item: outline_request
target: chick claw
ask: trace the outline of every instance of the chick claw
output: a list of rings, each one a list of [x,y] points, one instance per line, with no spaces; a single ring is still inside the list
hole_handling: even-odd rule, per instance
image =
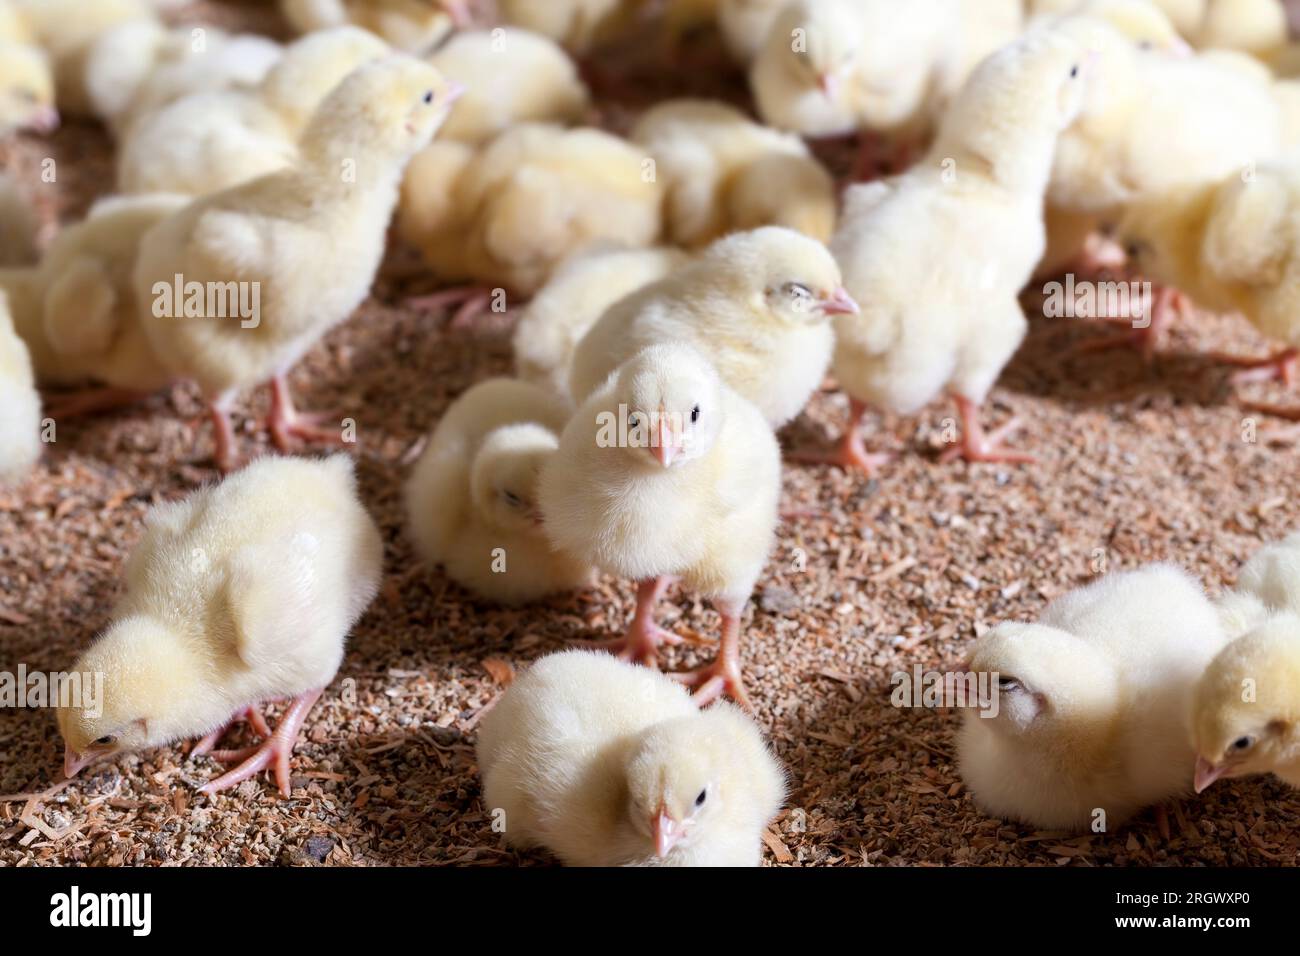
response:
[[[249,706],[242,714],[237,713],[226,723],[200,739],[190,752],[191,756],[209,754],[232,725],[240,720],[246,721],[257,735],[263,738],[271,737],[271,731],[264,718],[256,706]]]
[[[322,693],[322,688],[298,695],[285,713],[276,729],[262,744],[239,751],[212,751],[212,758],[224,762],[242,761],[237,767],[199,788],[199,793],[210,794],[234,786],[255,775],[273,762],[278,790],[283,798],[291,796],[289,762],[307,713]]]
[[[691,699],[698,707],[703,708],[722,696],[729,697],[747,711],[754,712],[754,707],[745,690],[738,660],[721,653],[711,664],[691,671],[669,673],[665,676],[695,689]]]
[[[267,421],[275,447],[282,452],[293,451],[295,438],[308,442],[336,444],[345,444],[340,428],[321,428],[317,424],[328,419],[325,415],[299,412],[293,404],[286,379],[281,374],[272,379],[272,406]]]
[[[948,463],[960,457],[970,462],[1036,463],[1038,459],[1035,455],[1010,448],[1002,443],[1004,438],[1018,430],[1022,424],[1016,416],[989,434],[985,432],[979,418],[979,406],[958,394],[956,400],[962,423],[962,441],[940,454],[939,463]]]

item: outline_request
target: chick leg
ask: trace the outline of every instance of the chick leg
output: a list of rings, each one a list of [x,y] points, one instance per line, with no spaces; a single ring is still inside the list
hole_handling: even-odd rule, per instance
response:
[[[474,319],[490,308],[495,290],[477,286],[466,286],[443,290],[435,293],[406,300],[406,305],[417,309],[434,312],[439,312],[453,306],[457,306],[449,324],[451,329],[461,330],[469,327]]]
[[[246,721],[260,737],[265,738],[271,736],[271,732],[263,717],[256,706],[250,706],[241,713],[237,713],[226,723],[203,737],[190,752],[191,756],[208,754],[231,727],[240,720]]]
[[[804,449],[793,451],[790,456],[793,460],[810,463],[834,465],[845,469],[858,468],[870,476],[894,457],[889,453],[871,453],[867,451],[860,431],[860,424],[867,410],[867,404],[851,397],[849,419],[839,447],[835,452],[823,452]]]
[[[299,412],[294,406],[285,374],[279,373],[271,380],[272,408],[267,421],[275,446],[282,452],[293,451],[295,438],[310,442],[341,444],[345,442],[340,428],[319,428],[316,423],[323,420],[326,416]]]
[[[979,417],[979,405],[958,394],[955,398],[962,421],[962,441],[945,451],[940,457],[940,463],[946,463],[960,457],[972,462],[995,462],[1032,463],[1037,461],[1037,457],[1029,453],[1017,451],[1002,444],[1002,439],[1020,428],[1020,421],[1015,417],[991,433],[985,433]]]
[[[238,753],[238,757],[248,756],[240,765],[200,788],[199,792],[209,794],[231,787],[253,776],[274,762],[274,770],[279,791],[283,798],[290,797],[290,782],[289,761],[307,713],[321,695],[324,689],[315,689],[296,697],[271,736],[258,746]],[[215,751],[211,754],[215,759],[226,760],[235,757],[235,753]]]
[[[69,393],[54,393],[45,398],[45,414],[56,421],[69,419],[111,411],[143,401],[149,397],[149,393],[120,388],[105,387],[88,389]]]
[[[732,699],[747,711],[753,712],[754,708],[744,688],[739,653],[740,629],[740,607],[719,605],[722,616],[722,632],[718,654],[710,665],[692,671],[671,673],[666,676],[695,688],[692,700],[701,708],[724,695]]]
[[[635,614],[625,637],[592,645],[616,654],[622,660],[635,661],[649,667],[658,667],[658,648],[664,645],[677,645],[684,642],[684,638],[657,625],[654,621],[654,609],[673,580],[672,576],[661,576],[638,583]]]
[[[1217,362],[1241,367],[1242,371],[1233,374],[1232,381],[1237,384],[1264,381],[1278,381],[1288,386],[1294,383],[1300,358],[1300,348],[1290,347],[1266,359],[1254,359],[1222,353],[1214,353],[1211,357]]]
[[[1185,294],[1176,289],[1163,286],[1157,294],[1153,307],[1150,321],[1145,328],[1134,328],[1129,331],[1101,337],[1084,342],[1072,349],[1075,354],[1088,353],[1128,346],[1138,348],[1145,362],[1151,361],[1166,329],[1180,316],[1185,315],[1190,308],[1190,302]],[[1132,319],[1123,319],[1124,323]]]
[[[234,431],[230,416],[230,405],[233,397],[227,395],[210,402],[209,411],[213,423],[215,444],[214,460],[219,470],[225,475],[239,468],[239,459]]]

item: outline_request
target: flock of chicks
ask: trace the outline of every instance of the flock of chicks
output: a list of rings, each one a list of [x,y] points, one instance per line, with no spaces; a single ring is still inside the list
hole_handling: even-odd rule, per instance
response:
[[[55,234],[9,182],[0,192],[0,477],[21,478],[39,458],[41,422],[133,402],[179,380],[196,382],[209,407],[222,482],[153,510],[126,570],[126,597],[75,670],[106,675],[103,712],[60,707],[68,776],[103,756],[202,737],[195,750],[235,766],[202,789],[212,793],[270,768],[287,797],[291,751],[310,708],[340,668],[345,637],[380,588],[383,543],[359,499],[349,458],[262,457],[242,467],[230,410],[241,393],[270,385],[269,436],[282,452],[340,435],[292,404],[290,368],[369,294],[393,229],[449,288],[418,301],[465,324],[506,301],[527,300],[513,334],[518,378],[482,381],[454,402],[429,436],[405,490],[410,532],[423,556],[472,593],[511,604],[585,586],[600,571],[637,582],[636,613],[626,635],[605,650],[555,653],[527,669],[482,720],[478,752],[486,808],[503,814],[510,843],[546,847],[567,863],[757,864],[762,829],[782,805],[785,777],[751,718],[740,665],[741,616],[773,544],[782,471],[775,431],[798,415],[830,370],[852,409],[838,449],[798,456],[873,471],[887,459],[866,449],[858,424],[868,408],[909,415],[950,392],[963,426],[944,459],[1032,461],[1004,442],[1015,421],[986,433],[979,409],[1028,329],[1019,296],[1031,278],[1116,260],[1116,239],[1131,267],[1165,285],[1151,329],[1125,334],[1147,348],[1182,296],[1246,316],[1286,348],[1248,371],[1289,381],[1300,353],[1297,293],[1300,99],[1283,7],[1275,0],[779,0],[499,2],[489,25],[479,4],[406,0],[282,0],[295,42],[166,25],[148,0],[40,0],[0,0],[0,129],[50,130],[62,111],[102,120],[117,141],[117,194]],[[1300,786],[1300,536],[1259,552],[1218,605],[1170,565],[1113,575],[1050,604],[1037,624],[1001,624],[976,642],[968,667],[997,681],[998,717],[969,712],[959,743],[961,773],[983,808],[1045,827],[1088,828],[1100,807],[1115,821],[1221,777],[1271,771]],[[602,128],[575,60],[622,31],[644,29],[649,6],[675,57],[685,33],[716,28],[748,75],[760,123],[725,102],[674,99],[645,110],[623,138]],[[658,648],[682,639],[654,623],[656,603],[674,580],[712,600],[723,620],[717,659],[697,672],[659,674]],[[258,314],[219,318],[157,307],[171,285],[257,289]],[[858,136],[861,174],[884,158],[898,174],[840,190],[805,138]],[[264,741],[241,751],[216,749],[226,726],[245,719]],[[258,706],[293,699],[273,731]]]

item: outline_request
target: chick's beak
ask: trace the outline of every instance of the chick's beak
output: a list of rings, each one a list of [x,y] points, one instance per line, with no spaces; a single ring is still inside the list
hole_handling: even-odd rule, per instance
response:
[[[657,856],[663,859],[682,838],[684,831],[682,825],[671,817],[665,807],[661,805],[656,816],[652,820],[651,828]]]
[[[28,128],[37,133],[48,134],[55,132],[60,127],[60,113],[52,106],[43,106],[33,113],[27,124]]]
[[[674,433],[667,419],[667,414],[661,411],[656,428],[656,437],[651,449],[656,460],[665,468],[670,467],[682,450],[681,445]]]
[[[463,96],[467,92],[468,86],[457,81],[450,81],[445,95],[447,104],[449,105]]]
[[[837,288],[829,298],[818,301],[818,307],[823,313],[829,315],[835,315],[856,314],[860,312],[860,307],[843,286]]]
[[[1195,767],[1194,780],[1194,789],[1197,794],[1201,793],[1223,775],[1227,769],[1225,765],[1213,765],[1203,757],[1198,756]]]
[[[83,755],[76,752],[69,746],[65,744],[65,753],[64,772],[65,778],[70,779],[74,777],[87,765],[94,759],[94,754],[90,753]]]
[[[1180,37],[1176,37],[1171,41],[1170,50],[1171,54],[1180,59],[1185,59],[1192,58],[1195,54],[1194,48],[1187,42]]]
[[[838,78],[835,74],[827,72],[819,75],[817,81],[818,89],[828,98],[833,98],[837,95],[840,83]]]

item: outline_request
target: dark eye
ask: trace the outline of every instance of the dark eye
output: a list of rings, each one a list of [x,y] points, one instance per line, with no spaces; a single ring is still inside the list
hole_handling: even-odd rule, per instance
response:
[[[627,422],[630,429],[636,429],[640,427],[641,423],[641,416],[637,413],[628,414]]]
[[[697,422],[700,416],[700,407],[697,405],[695,405],[692,410],[691,415],[691,422],[693,423]]]
[[[101,746],[112,746],[116,741],[116,737],[112,735],[106,735],[95,740],[95,744]]]
[[[784,288],[785,293],[794,298],[799,299],[812,298],[812,291],[805,285],[798,283],[787,283]]]
[[[434,95],[433,91],[427,91],[423,97],[423,102],[426,104],[432,104],[434,100]]]
[[[1000,691],[1012,691],[1020,687],[1020,682],[1015,677],[1000,677],[998,686]]]
[[[1254,738],[1250,736],[1243,736],[1232,743],[1232,749],[1238,751],[1243,751],[1250,748],[1254,742]]]
[[[707,790],[701,790],[695,800],[695,806],[699,807],[705,803],[707,795]]]
[[[1146,51],[1150,51],[1153,47],[1153,43],[1149,40],[1146,40],[1139,42],[1138,47],[1141,50]]]
[[[507,503],[514,507],[518,507],[522,505],[522,500],[520,497],[509,491],[503,491],[502,493]]]
[[[1079,67],[1076,63],[1076,65],[1072,66],[1070,73],[1070,78],[1077,78],[1079,74]]]

